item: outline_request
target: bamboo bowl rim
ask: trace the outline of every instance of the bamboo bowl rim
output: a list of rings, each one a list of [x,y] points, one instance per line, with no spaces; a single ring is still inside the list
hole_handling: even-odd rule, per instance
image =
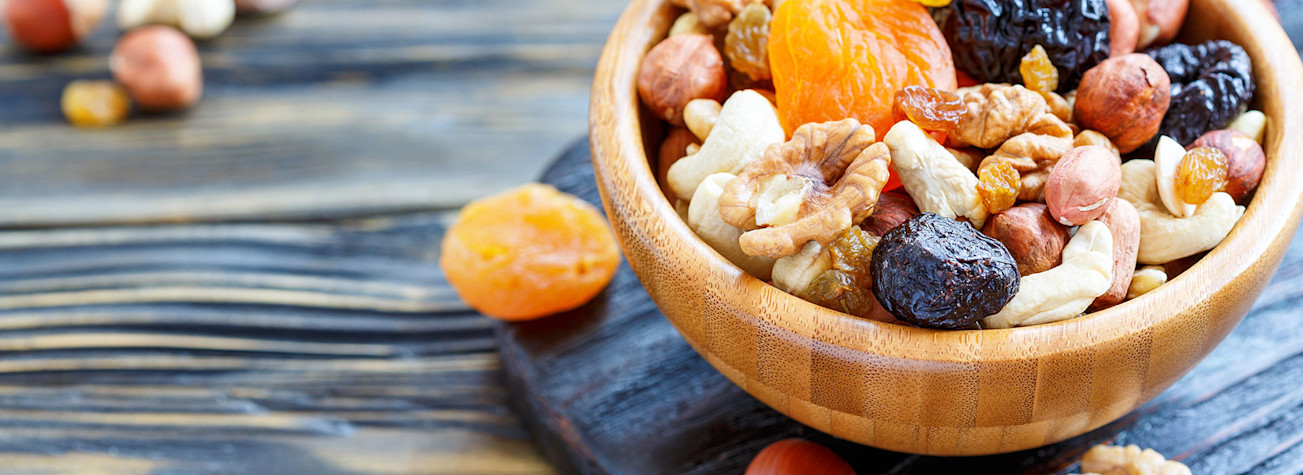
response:
[[[1303,88],[1296,88],[1303,73],[1298,54],[1273,16],[1259,2],[1227,0],[1190,0],[1227,14],[1222,25],[1256,40],[1240,42],[1252,58],[1256,85],[1255,102],[1269,119],[1264,144],[1267,162],[1262,181],[1246,211],[1231,233],[1195,265],[1150,293],[1111,308],[1051,324],[1005,329],[967,330],[937,330],[865,320],[812,304],[752,277],[719,255],[692,232],[663,194],[654,177],[643,140],[635,78],[643,56],[665,32],[673,18],[666,19],[667,0],[633,0],[622,15],[604,49],[595,75],[590,112],[590,144],[603,201],[611,220],[636,218],[627,212],[636,209],[646,216],[628,225],[646,236],[683,242],[682,267],[694,266],[713,270],[710,276],[727,275],[739,289],[734,296],[758,295],[759,301],[781,301],[790,313],[751,312],[751,317],[811,339],[855,351],[923,362],[948,363],[1024,360],[1093,346],[1109,341],[1131,337],[1151,326],[1200,307],[1217,290],[1248,272],[1274,245],[1290,241],[1303,213],[1298,185],[1303,183]],[[900,342],[930,340],[928,344],[906,345]],[[1240,318],[1223,314],[1216,318]]]

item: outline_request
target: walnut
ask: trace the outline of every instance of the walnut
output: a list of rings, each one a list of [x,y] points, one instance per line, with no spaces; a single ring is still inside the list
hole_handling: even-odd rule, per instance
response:
[[[1096,445],[1086,452],[1082,460],[1081,467],[1083,472],[1094,473],[1101,475],[1191,475],[1190,469],[1180,462],[1166,460],[1163,455],[1151,449],[1141,450],[1137,445],[1119,446]]]
[[[1011,138],[1026,133],[1072,139],[1073,133],[1070,127],[1052,112],[1044,97],[1038,93],[1017,85],[984,84],[980,88],[966,92],[962,97],[968,108],[950,137],[951,141],[988,149],[995,148]]]
[[[1054,92],[1039,92],[1046,101],[1049,111],[1065,123],[1070,124],[1073,122],[1073,107],[1065,97]]]
[[[978,166],[984,158],[984,154],[981,150],[970,148],[957,148],[945,147],[955,158],[960,163],[965,167],[976,173]]]
[[[750,229],[740,237],[741,249],[748,254],[780,258],[794,254],[810,240],[826,245],[846,229],[870,215],[889,174],[890,154],[886,145],[874,143],[874,129],[851,118],[840,121],[800,126],[787,143],[769,147],[761,159],[747,164],[735,179],[727,184],[719,203],[719,211],[725,221],[741,229]]]
[[[740,12],[746,2],[743,0],[686,0],[687,7],[696,14],[700,23],[708,28],[716,28],[729,22],[736,13]]]
[[[1021,201],[1044,201],[1044,186],[1050,172],[1059,159],[1072,148],[1071,134],[1066,138],[1055,136],[1024,133],[1008,140],[993,154],[982,161],[979,169],[1000,161],[1007,162],[1020,173],[1021,188],[1018,198]]]
[[[1087,129],[1079,132],[1074,139],[1072,145],[1074,148],[1079,146],[1092,145],[1102,146],[1110,150],[1121,162],[1120,152],[1114,143],[1105,135],[1097,131]]]

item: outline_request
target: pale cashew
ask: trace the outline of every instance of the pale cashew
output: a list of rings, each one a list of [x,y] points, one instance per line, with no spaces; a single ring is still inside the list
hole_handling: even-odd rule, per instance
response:
[[[976,190],[979,181],[972,171],[959,162],[952,154],[916,125],[909,121],[901,121],[891,128],[883,139],[891,151],[892,165],[905,188],[921,211],[934,213],[950,218],[965,217],[979,230],[989,215]]]
[[[685,125],[699,140],[705,142],[719,117],[722,107],[720,103],[712,99],[704,98],[691,100],[684,107],[683,113]]]
[[[750,256],[741,251],[739,244],[739,238],[744,231],[723,221],[718,212],[718,201],[725,184],[735,177],[729,173],[718,173],[709,176],[700,184],[688,206],[687,221],[691,229],[704,241],[728,260],[760,280],[769,280],[775,263],[774,259],[761,256]]]
[[[1236,117],[1226,128],[1240,131],[1251,137],[1261,145],[1263,143],[1267,118],[1262,111],[1252,110],[1244,113]]]
[[[1166,283],[1168,279],[1166,272],[1161,266],[1146,266],[1134,273],[1128,289],[1126,299],[1134,299],[1149,292]]]
[[[202,39],[216,37],[226,30],[233,21],[236,8],[233,0],[122,0],[118,13],[118,22],[121,29],[128,30],[146,24],[160,24],[176,27],[191,37]]]
[[[1130,160],[1122,166],[1122,183],[1117,196],[1134,204],[1140,218],[1140,242],[1137,261],[1142,264],[1162,264],[1212,249],[1226,237],[1244,212],[1244,207],[1236,205],[1232,197],[1224,192],[1214,193],[1207,202],[1199,206],[1192,217],[1178,218],[1170,214],[1162,203],[1156,182],[1155,163],[1150,160]]]
[[[1082,314],[1095,299],[1109,290],[1113,279],[1113,264],[1112,235],[1106,225],[1097,221],[1091,221],[1080,227],[1064,249],[1062,264],[1046,271],[1022,277],[1019,284],[1019,289],[1012,300],[999,312],[982,320],[982,328],[1008,328],[1044,324],[1077,317]]]
[[[796,254],[778,259],[774,264],[772,270],[772,280],[776,287],[790,294],[797,295],[803,294],[812,281],[822,273],[832,268],[832,261],[830,256],[817,241],[810,241]]]
[[[669,169],[667,180],[671,189],[680,199],[689,200],[705,178],[710,175],[723,172],[736,174],[747,164],[760,158],[768,146],[783,142],[786,136],[773,105],[762,95],[752,90],[743,90],[733,94],[723,105],[718,119],[699,151],[678,161]]]
[[[709,30],[701,23],[696,13],[689,11],[679,16],[669,30],[668,36],[674,36],[684,34],[709,34]]]

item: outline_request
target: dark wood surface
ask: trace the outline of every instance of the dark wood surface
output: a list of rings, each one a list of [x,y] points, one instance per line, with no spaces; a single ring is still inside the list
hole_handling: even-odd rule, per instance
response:
[[[206,101],[189,114],[142,117],[116,130],[88,131],[68,128],[57,113],[58,92],[69,79],[107,76],[106,55],[117,32],[108,22],[83,48],[55,57],[26,56],[0,37],[0,331],[0,473],[311,473],[551,473],[544,455],[560,447],[546,431],[563,426],[576,447],[594,448],[574,465],[637,469],[740,467],[767,441],[792,433],[828,441],[757,404],[723,379],[707,369],[651,306],[626,268],[600,299],[578,312],[504,329],[496,338],[513,341],[499,357],[493,323],[461,305],[436,267],[438,244],[452,211],[467,200],[535,178],[553,156],[584,134],[589,83],[598,52],[624,2],[616,0],[307,0],[286,16],[237,23],[226,36],[201,44],[208,81]],[[1186,458],[1198,473],[1297,473],[1302,465],[1303,333],[1298,327],[1303,299],[1303,244],[1297,244],[1254,312],[1210,358],[1155,403],[1090,437],[1136,443]],[[867,473],[929,473],[958,467],[977,473],[1050,472],[1069,466],[1083,444],[978,460],[924,458],[833,443]],[[532,390],[575,390],[571,408],[593,408],[606,424],[588,426],[560,411],[532,419],[512,407],[505,363],[533,373]],[[592,185],[580,153],[548,179],[569,189]],[[628,366],[590,349],[600,339],[628,344],[620,349],[662,366]],[[1280,4],[1288,27],[1303,29],[1298,0]],[[546,421],[539,442],[536,446],[526,421]]]

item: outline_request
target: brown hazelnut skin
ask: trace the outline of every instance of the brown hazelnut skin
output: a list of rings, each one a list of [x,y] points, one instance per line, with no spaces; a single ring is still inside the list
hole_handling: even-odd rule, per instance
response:
[[[919,210],[910,196],[904,194],[892,192],[881,193],[872,213],[869,217],[863,220],[859,225],[861,229],[869,233],[880,237],[897,226],[920,214]]]
[[[1110,16],[1110,57],[1115,57],[1133,53],[1138,43],[1140,25],[1136,10],[1130,0],[1106,0]]]
[[[1062,261],[1062,252],[1069,238],[1068,228],[1055,222],[1046,205],[1039,203],[1025,203],[996,214],[990,217],[982,228],[982,233],[999,241],[1007,248],[1017,264],[1020,275],[1024,276],[1046,271],[1059,265]]]
[[[95,29],[108,11],[108,0],[83,0],[70,3],[64,0],[5,0],[3,15],[8,25],[10,33],[15,42],[25,48],[36,53],[49,54],[63,51],[73,46]]]
[[[686,156],[686,149],[691,144],[699,144],[695,135],[688,129],[684,127],[673,127],[664,140],[658,153],[657,168],[657,180],[667,198],[673,203],[677,198],[668,186],[667,176],[669,168],[676,162]]]
[[[1120,198],[1112,200],[1104,214],[1097,219],[1109,228],[1113,241],[1113,283],[1109,290],[1094,300],[1090,307],[1091,311],[1101,310],[1118,304],[1125,300],[1135,271],[1139,246],[1140,222],[1138,213],[1130,202]]]
[[[1150,140],[1156,133],[1170,105],[1170,79],[1165,70],[1146,54],[1133,53],[1108,59],[1085,72],[1078,89],[1073,117],[1083,129],[1096,130],[1111,139],[1121,153],[1129,153]]]
[[[675,125],[683,125],[683,109],[690,100],[701,98],[707,98],[723,102],[728,82],[722,58],[711,36],[703,34],[684,34],[666,38],[649,51],[641,64],[637,80],[638,94],[655,115]]]
[[[114,78],[125,87],[139,106],[145,110],[162,111],[186,109],[195,104],[202,95],[203,87],[202,70],[198,53],[194,43],[189,37],[174,28],[163,26],[146,26],[131,31],[122,36],[110,55],[110,65]]]
[[[1262,177],[1265,166],[1265,154],[1260,145],[1251,137],[1237,130],[1227,129],[1209,131],[1192,143],[1189,148],[1202,147],[1212,147],[1222,151],[1226,155],[1228,167],[1227,184],[1223,190],[1229,194],[1239,203],[1243,204],[1257,187]]]

